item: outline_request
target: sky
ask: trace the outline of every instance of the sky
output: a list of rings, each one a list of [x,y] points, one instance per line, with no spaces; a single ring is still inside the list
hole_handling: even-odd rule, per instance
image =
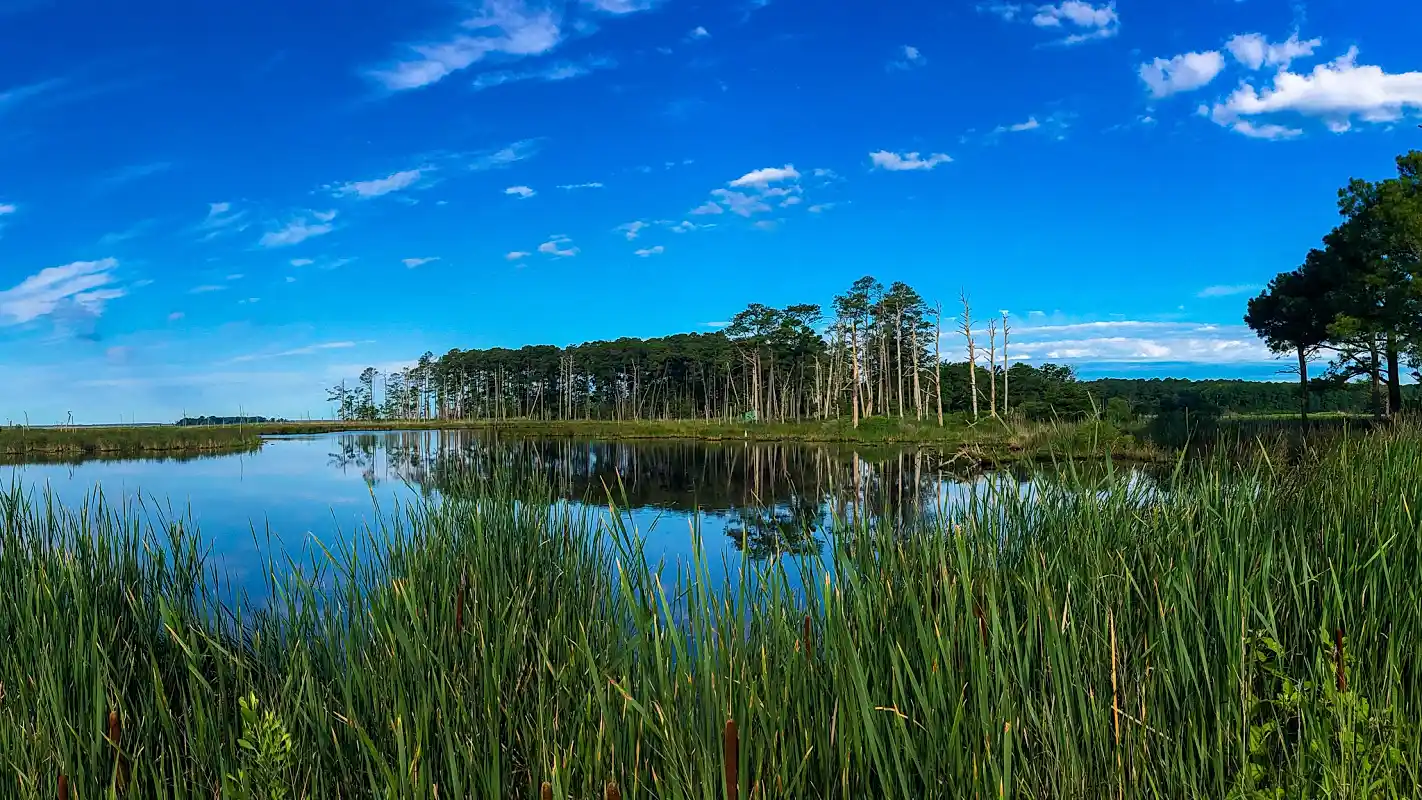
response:
[[[168,421],[184,414],[329,415],[325,389],[369,366],[396,369],[424,352],[712,331],[748,304],[826,303],[862,274],[907,282],[950,315],[965,291],[978,315],[1010,313],[1014,359],[1072,363],[1084,375],[1276,378],[1280,367],[1241,322],[1245,302],[1276,273],[1294,268],[1336,221],[1336,190],[1351,177],[1386,178],[1397,154],[1422,146],[1421,3],[1259,0],[1001,2],[746,0],[400,0],[198,3],[169,0],[0,0],[0,418],[17,423]]]

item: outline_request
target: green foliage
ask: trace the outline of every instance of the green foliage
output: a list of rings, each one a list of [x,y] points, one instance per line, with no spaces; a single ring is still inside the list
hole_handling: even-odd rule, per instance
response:
[[[1302,676],[1289,671],[1293,660],[1278,641],[1261,631],[1252,631],[1246,643],[1245,703],[1249,714],[1248,754],[1229,797],[1252,800],[1284,798],[1355,798],[1381,796],[1410,796],[1413,788],[1396,782],[1417,731],[1392,705],[1379,706],[1354,689],[1356,657],[1339,631],[1334,637],[1323,630]]]
[[[256,793],[284,783],[294,797],[482,797],[533,797],[547,780],[558,798],[593,797],[613,778],[628,797],[723,798],[722,732],[729,717],[740,727],[740,797],[1220,797],[1254,790],[1290,797],[1409,797],[1422,778],[1422,748],[1414,731],[1422,705],[1422,664],[1410,644],[1422,638],[1422,538],[1415,534],[1422,501],[1422,431],[1392,425],[1354,437],[1298,466],[1188,461],[1155,483],[1105,467],[1087,474],[1068,463],[1024,494],[1014,481],[986,482],[974,500],[909,525],[857,505],[836,521],[822,548],[801,548],[793,515],[746,521],[743,543],[784,554],[764,562],[734,561],[722,582],[693,528],[689,563],[647,563],[645,531],[634,531],[615,503],[604,516],[581,516],[532,487],[487,474],[447,502],[402,509],[307,561],[266,553],[271,602],[261,610],[219,595],[191,526],[146,527],[133,509],[66,508],[13,494],[0,496],[0,745],[8,798],[53,798],[55,775],[64,774],[77,797],[108,797],[116,762],[99,720],[121,708],[130,797],[211,798],[245,779]],[[1335,626],[1347,626],[1346,693],[1330,689],[1330,648],[1277,651],[1271,677],[1248,630],[1283,644],[1307,642]]]
[[[233,797],[242,800],[283,800],[288,796],[291,785],[290,773],[293,742],[280,718],[272,710],[260,711],[258,698],[250,692],[239,700],[239,708],[242,720],[242,734],[238,741],[240,767],[236,775],[227,775],[227,788]]]
[[[168,426],[108,427],[102,426],[39,428],[24,426],[0,426],[0,460],[25,460],[29,458],[131,456],[144,454],[221,453],[244,452],[260,448],[260,438],[253,428]]]

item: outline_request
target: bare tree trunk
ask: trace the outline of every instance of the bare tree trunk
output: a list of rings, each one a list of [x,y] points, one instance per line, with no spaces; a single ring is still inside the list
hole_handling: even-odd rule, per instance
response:
[[[857,334],[857,320],[851,320],[851,353],[853,384],[852,413],[852,426],[857,429],[859,425],[860,411],[860,379]]]
[[[1002,408],[1004,418],[1009,414],[1008,389],[1008,375],[1010,368],[1010,359],[1008,349],[1010,328],[1007,314],[1004,310],[1002,317],[1003,355],[1002,359],[1003,373]]]
[[[1370,361],[1371,398],[1376,416],[1380,417],[1386,414],[1382,399],[1379,354],[1376,337],[1370,335],[1369,339]]]
[[[941,303],[935,305],[936,330],[935,343],[934,379],[937,413],[937,421],[940,428],[944,425],[941,382],[942,370],[941,344],[942,338],[942,314]]]
[[[969,301],[965,292],[959,294],[964,309],[961,330],[966,339],[967,355],[967,362],[969,377],[972,415],[975,422],[979,419],[978,398],[976,378],[976,352],[971,323],[971,310]]]
[[[996,337],[997,332],[996,321],[989,319],[988,330],[990,339],[989,358],[990,404],[989,412],[991,417],[998,417],[997,410]]]
[[[916,321],[912,330],[911,341],[913,360],[913,388],[915,404],[916,420],[921,422],[923,417],[923,400],[920,382],[920,350],[917,337],[918,325]],[[921,311],[917,311],[918,319],[921,320]]]
[[[896,310],[896,321],[895,336],[897,376],[898,411],[899,419],[903,419],[905,414],[903,362],[902,343],[902,333],[903,311],[901,302]]]
[[[1301,425],[1306,427],[1308,422],[1309,394],[1308,389],[1308,369],[1305,349],[1301,345],[1298,349],[1298,366],[1300,378],[1300,401]]]

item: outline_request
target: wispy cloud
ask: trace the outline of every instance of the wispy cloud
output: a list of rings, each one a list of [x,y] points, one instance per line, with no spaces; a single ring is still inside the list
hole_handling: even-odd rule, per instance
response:
[[[531,253],[524,251],[512,251],[506,254],[505,259],[509,261],[518,261],[531,255]]]
[[[570,184],[559,185],[557,188],[565,190],[592,189],[603,188],[604,184],[600,182],[586,182],[588,183]]]
[[[62,79],[53,79],[14,87],[0,91],[0,114],[3,114],[31,99],[42,95],[60,87],[63,83]]]
[[[290,260],[290,265],[294,267],[302,267],[311,265],[315,262],[308,258],[298,258]]]
[[[311,355],[331,350],[348,349],[356,347],[360,343],[353,341],[336,341],[317,344],[276,352],[247,354],[232,358],[228,363],[238,363],[300,356]]]
[[[489,89],[507,84],[526,81],[557,82],[583,77],[599,70],[614,69],[617,65],[614,60],[606,57],[597,57],[578,62],[559,62],[530,70],[498,70],[484,73],[477,76],[471,84],[476,91]]]
[[[1184,53],[1168,59],[1156,58],[1151,62],[1139,65],[1138,74],[1155,98],[1163,98],[1179,92],[1194,90],[1210,84],[1223,70],[1225,65],[1224,56],[1217,51]]]
[[[553,237],[548,241],[541,244],[537,247],[537,252],[559,258],[576,256],[579,252],[578,248],[572,245],[571,241],[568,237],[559,235]]]
[[[735,188],[752,187],[764,187],[771,183],[775,183],[799,179],[801,176],[791,163],[779,168],[769,167],[755,170],[731,181],[728,185]]]
[[[710,32],[703,26],[699,26],[690,31],[689,38],[696,40],[710,38]]]
[[[334,210],[324,212],[311,212],[311,219],[305,216],[297,217],[282,227],[265,233],[260,240],[261,246],[271,248],[295,245],[311,238],[327,234],[334,230],[332,222],[338,214]]]
[[[11,203],[0,203],[0,216],[5,216],[13,214],[17,212],[18,208],[17,206]]]
[[[876,151],[869,154],[873,167],[893,171],[912,171],[917,170],[926,171],[934,169],[938,165],[951,162],[952,158],[944,153],[933,153],[924,158],[917,152],[902,154],[886,151]]]
[[[201,294],[225,291],[228,288],[224,285],[214,284],[198,285],[189,290],[189,294]]]
[[[909,45],[902,45],[898,50],[894,59],[889,62],[888,67],[891,70],[907,71],[927,64],[927,59],[916,46]]]
[[[333,192],[337,197],[353,196],[363,199],[369,199],[382,196],[411,187],[420,181],[423,172],[426,168],[399,171],[382,178],[350,182],[333,187]]]
[[[649,226],[649,223],[641,220],[637,220],[617,226],[616,231],[624,234],[627,241],[632,241],[637,239],[641,231]]]
[[[434,262],[439,261],[440,257],[424,257],[422,258],[408,258],[402,259],[402,263],[408,268],[413,269]]]
[[[116,271],[119,265],[117,259],[108,258],[95,261],[82,261],[44,269],[22,281],[18,285],[0,292],[0,324],[22,324],[66,310],[77,311],[91,317],[101,316],[106,302],[126,296],[127,292],[118,282]]]
[[[519,185],[507,187],[504,191],[505,195],[515,196],[521,199],[529,199],[538,193],[528,186]]]
[[[170,170],[174,166],[171,162],[160,161],[150,163],[130,165],[111,172],[99,178],[95,190],[100,193],[117,189],[126,184]]]
[[[655,255],[661,255],[666,251],[663,245],[657,245],[653,247],[640,249],[635,251],[634,254],[644,258]]]
[[[1119,33],[1121,23],[1114,0],[1099,5],[1081,0],[1065,0],[1061,3],[1041,5],[1010,2],[998,2],[978,3],[977,10],[981,13],[992,14],[1008,22],[1024,22],[1042,29],[1072,31],[1068,35],[1055,41],[1054,44],[1069,46],[1095,40],[1111,38]]]
[[[477,13],[461,22],[456,30],[442,37],[406,45],[407,56],[382,67],[368,71],[369,76],[388,90],[394,92],[416,89],[431,85],[492,55],[514,58],[540,55],[552,51],[562,40],[561,17],[555,10],[520,0],[483,0]]]
[[[1041,124],[1035,116],[1031,116],[1024,122],[1008,125],[998,126],[994,131],[995,133],[1016,132],[1024,132],[1039,129]]]
[[[1232,296],[1255,293],[1261,288],[1257,285],[1251,284],[1239,284],[1237,285],[1215,285],[1204,288],[1196,296],[1200,298],[1212,298]]]
[[[237,233],[246,230],[250,225],[246,210],[233,210],[233,204],[229,202],[209,203],[209,211],[205,218],[198,224],[198,231],[203,233],[203,240],[209,240],[227,234]]]
[[[510,144],[497,150],[480,154],[474,157],[468,164],[469,169],[478,171],[502,168],[533,157],[537,154],[541,139],[524,139]]]

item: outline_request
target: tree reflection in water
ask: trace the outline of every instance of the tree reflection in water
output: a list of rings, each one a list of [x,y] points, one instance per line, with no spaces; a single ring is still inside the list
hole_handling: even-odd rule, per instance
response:
[[[858,524],[889,522],[897,531],[932,522],[940,512],[946,488],[959,482],[953,475],[931,467],[932,459],[913,449],[869,449],[830,445],[742,441],[716,442],[670,440],[609,442],[511,437],[486,430],[355,433],[340,435],[329,463],[342,470],[358,470],[372,489],[383,480],[398,480],[431,497],[476,492],[499,476],[540,479],[560,500],[603,507],[611,501],[624,510],[652,509],[689,517],[695,514],[720,518],[734,546],[755,558],[820,553],[831,521]]]

